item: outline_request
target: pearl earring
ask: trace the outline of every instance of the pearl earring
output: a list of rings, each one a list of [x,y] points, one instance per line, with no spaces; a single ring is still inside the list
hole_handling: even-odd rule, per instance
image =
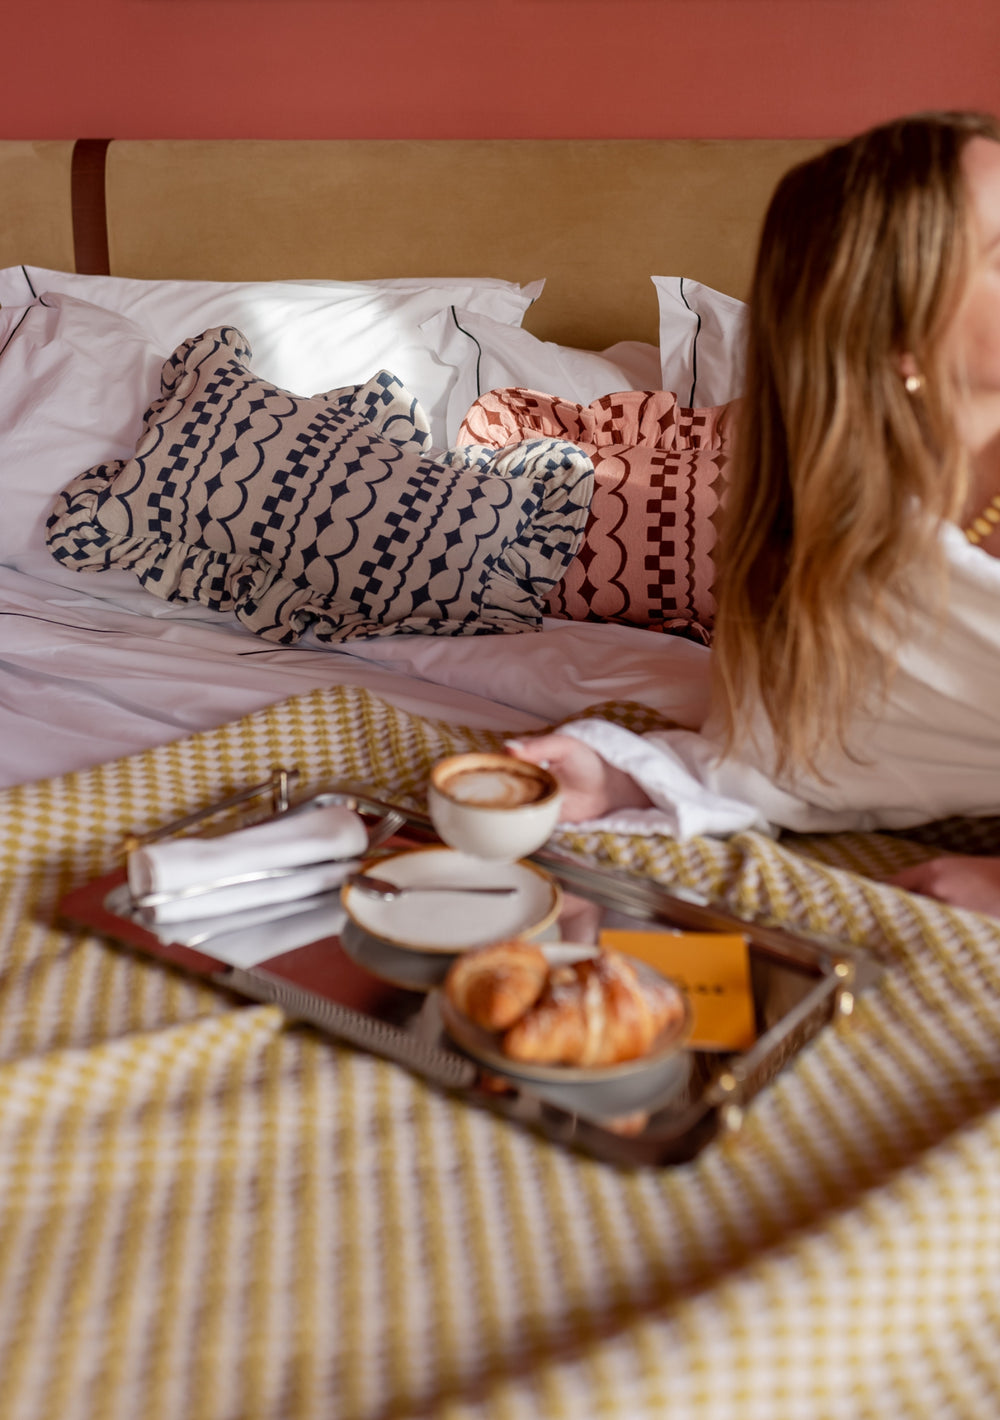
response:
[[[913,395],[920,393],[924,386],[924,377],[918,373],[913,373],[906,376],[904,380],[904,389],[908,394]]]

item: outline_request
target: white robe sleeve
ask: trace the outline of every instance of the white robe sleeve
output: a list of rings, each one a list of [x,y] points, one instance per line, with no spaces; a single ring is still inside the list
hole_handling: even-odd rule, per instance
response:
[[[587,719],[561,726],[559,730],[594,748],[606,762],[628,774],[647,794],[654,807],[622,809],[575,827],[644,835],[663,834],[683,841],[699,835],[726,836],[749,829],[772,834],[781,827],[815,832],[865,826],[867,816],[851,809],[831,811],[812,804],[781,789],[759,769],[734,759],[719,760],[717,746],[702,733],[686,730],[673,730],[640,735],[605,720]]]
[[[626,772],[647,794],[655,807],[618,811],[586,826],[642,834],[665,834],[683,840],[699,834],[726,835],[744,830],[818,832],[903,828],[954,815],[975,817],[1000,815],[1000,561],[969,545],[959,529],[949,524],[940,531],[948,566],[948,603],[937,615],[916,617],[910,637],[898,649],[897,669],[885,700],[872,713],[855,716],[847,739],[854,753],[830,753],[819,777],[804,774],[779,784],[770,769],[770,739],[765,726],[756,736],[759,745],[722,759],[708,720],[704,731],[675,729],[641,736],[599,719],[578,720],[560,729],[591,746],[610,764]]]

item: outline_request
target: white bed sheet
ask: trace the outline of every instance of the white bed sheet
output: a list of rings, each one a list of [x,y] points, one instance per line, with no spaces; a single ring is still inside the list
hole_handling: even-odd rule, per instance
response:
[[[650,705],[688,727],[700,726],[707,708],[708,654],[703,648],[676,637],[620,626],[547,621],[539,634],[460,638],[406,636],[351,643],[335,650],[311,645],[271,647],[226,616],[157,602],[127,573],[76,574],[59,569],[46,554],[28,554],[0,568],[0,787],[79,769],[227,722],[299,692],[337,685],[363,686],[406,710],[458,724],[520,733],[577,715],[600,701],[629,699]]]

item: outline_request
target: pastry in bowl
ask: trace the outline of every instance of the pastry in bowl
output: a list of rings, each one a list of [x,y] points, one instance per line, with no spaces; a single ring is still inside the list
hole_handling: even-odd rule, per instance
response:
[[[477,1025],[491,1032],[503,1031],[521,1018],[538,999],[546,986],[549,970],[547,959],[539,947],[525,940],[513,939],[495,943],[460,955],[451,966],[444,983],[445,994],[454,1006]]]
[[[616,952],[607,951],[571,964],[551,968],[545,989],[535,1004],[504,1034],[500,1049],[513,1060],[542,1064],[562,1064],[583,1067],[612,1065],[644,1056],[664,1029],[682,1020],[686,1011],[680,990],[664,978],[640,975],[629,959]]]
[[[688,1015],[685,998],[677,986],[616,952],[602,951],[568,964],[549,964],[542,948],[529,943],[505,941],[463,955],[452,967],[443,987],[450,1003],[476,1024],[499,1035],[499,1053],[516,1063],[590,1068],[611,1066],[643,1057],[670,1026],[680,1028]]]

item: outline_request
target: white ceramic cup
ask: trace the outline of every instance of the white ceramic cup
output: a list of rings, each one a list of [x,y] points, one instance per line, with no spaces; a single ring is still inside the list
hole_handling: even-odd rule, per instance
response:
[[[548,839],[558,820],[561,804],[560,785],[547,769],[502,753],[470,752],[440,760],[432,769],[428,791],[428,811],[437,834],[448,846],[475,857],[497,861],[514,861],[538,849]]]

